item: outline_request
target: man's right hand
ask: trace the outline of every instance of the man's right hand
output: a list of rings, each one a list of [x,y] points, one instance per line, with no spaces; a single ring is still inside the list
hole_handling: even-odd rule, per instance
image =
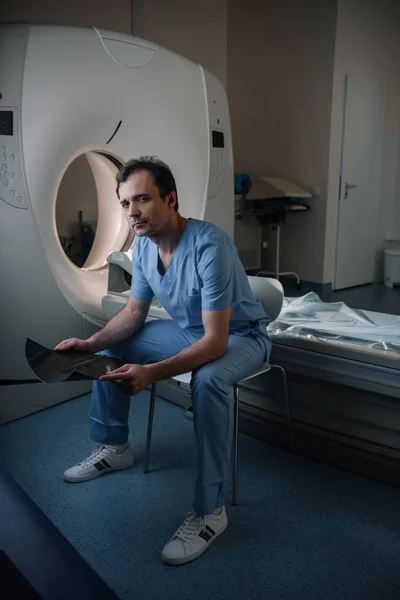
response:
[[[67,351],[84,352],[89,353],[93,352],[92,343],[91,345],[90,340],[85,340],[77,338],[70,338],[59,343],[55,348],[56,351]]]

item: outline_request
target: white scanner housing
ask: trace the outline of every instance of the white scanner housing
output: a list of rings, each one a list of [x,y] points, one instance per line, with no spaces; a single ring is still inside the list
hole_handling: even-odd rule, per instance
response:
[[[131,36],[93,28],[15,24],[3,24],[0,28],[0,70],[1,74],[0,125],[0,188],[1,290],[0,381],[20,383],[34,378],[25,360],[24,345],[27,336],[51,348],[63,338],[87,336],[108,320],[102,309],[102,299],[107,293],[108,270],[107,255],[129,250],[132,240],[115,192],[115,174],[118,164],[142,155],[156,155],[170,166],[177,183],[180,211],[183,216],[209,220],[233,235],[234,217],[232,152],[229,113],[225,92],[217,79],[198,65],[154,44]],[[64,173],[73,160],[81,154],[86,155],[93,172],[99,200],[96,238],[84,268],[78,268],[67,257],[60,244],[55,221],[57,192]]]

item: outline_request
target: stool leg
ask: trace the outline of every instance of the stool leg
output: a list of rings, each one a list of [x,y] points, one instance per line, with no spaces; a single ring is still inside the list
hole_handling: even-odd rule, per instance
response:
[[[233,478],[232,501],[232,505],[236,506],[238,502],[238,423],[239,395],[238,386],[234,384],[233,388],[234,400],[234,421],[233,444]]]
[[[271,365],[271,367],[277,369],[281,372],[282,378],[282,383],[285,403],[286,413],[289,428],[290,442],[291,448],[293,452],[296,452],[294,433],[291,415],[291,410],[288,392],[287,385],[287,379],[285,370],[279,365]]]
[[[151,394],[149,412],[148,426],[147,430],[146,451],[145,464],[144,469],[144,473],[148,473],[149,471],[151,447],[152,430],[153,424],[154,412],[156,395],[157,383],[153,383],[151,389]]]

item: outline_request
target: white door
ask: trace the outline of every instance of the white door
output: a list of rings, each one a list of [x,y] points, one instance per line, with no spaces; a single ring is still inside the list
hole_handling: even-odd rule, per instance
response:
[[[342,149],[341,178],[339,196],[339,212],[334,289],[341,289],[374,282],[378,223],[380,182],[384,127],[386,112],[387,84],[383,78],[358,76],[346,76],[346,81]]]

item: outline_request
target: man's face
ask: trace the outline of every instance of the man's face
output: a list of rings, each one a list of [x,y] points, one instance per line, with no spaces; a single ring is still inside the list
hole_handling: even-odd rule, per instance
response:
[[[171,211],[174,211],[174,203],[175,195],[173,192],[164,199],[161,198],[158,188],[154,182],[152,175],[149,171],[143,170],[134,173],[128,177],[127,181],[121,184],[119,188],[120,203],[123,208],[129,224],[137,236],[146,236],[150,237],[157,236],[162,230],[168,222],[171,216]]]

